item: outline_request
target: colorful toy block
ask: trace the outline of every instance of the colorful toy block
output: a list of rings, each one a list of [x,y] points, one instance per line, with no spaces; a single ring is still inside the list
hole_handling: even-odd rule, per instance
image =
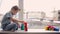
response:
[[[59,31],[59,28],[52,26],[47,26],[46,25],[45,30],[54,31]]]
[[[21,30],[28,31],[27,22],[24,22],[21,26]]]

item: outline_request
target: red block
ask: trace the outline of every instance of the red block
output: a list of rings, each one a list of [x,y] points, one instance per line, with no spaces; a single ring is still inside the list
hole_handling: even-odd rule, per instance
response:
[[[24,30],[27,31],[28,30],[27,23],[28,22],[24,22]]]
[[[48,28],[51,28],[50,24],[49,26],[48,24]]]

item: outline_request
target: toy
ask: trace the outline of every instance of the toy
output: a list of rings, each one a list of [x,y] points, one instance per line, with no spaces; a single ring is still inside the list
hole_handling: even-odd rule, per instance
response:
[[[48,27],[47,25],[45,30],[52,30],[52,26],[49,25]]]
[[[54,31],[59,31],[59,28],[54,28]]]
[[[49,24],[48,29],[49,30],[51,30],[51,26]]]
[[[28,30],[27,23],[28,22],[24,22],[23,24],[22,22],[21,29],[22,30],[27,31]]]
[[[24,22],[24,26],[25,24],[24,29],[26,32],[28,28],[27,27],[27,22]]]
[[[21,24],[21,30],[24,30],[24,24]]]
[[[46,25],[45,30],[49,30],[49,27],[47,26]]]
[[[59,28],[52,26],[47,26],[46,25],[45,30],[54,31],[59,31]]]

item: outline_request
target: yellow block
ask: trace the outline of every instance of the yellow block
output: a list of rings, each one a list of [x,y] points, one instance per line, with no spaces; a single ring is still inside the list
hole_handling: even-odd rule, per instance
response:
[[[45,30],[48,30],[49,29],[47,25],[45,28]]]

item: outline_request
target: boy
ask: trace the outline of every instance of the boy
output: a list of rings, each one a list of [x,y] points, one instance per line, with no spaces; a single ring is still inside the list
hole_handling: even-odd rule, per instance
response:
[[[13,19],[15,18],[12,18],[14,14],[15,16],[20,9],[16,6],[13,6],[11,9],[11,11],[5,14],[2,20],[1,25],[3,30],[6,31],[16,31],[18,28],[17,24],[18,25],[19,25],[18,22],[24,23],[22,22],[24,21]],[[11,23],[12,22],[14,23]]]

